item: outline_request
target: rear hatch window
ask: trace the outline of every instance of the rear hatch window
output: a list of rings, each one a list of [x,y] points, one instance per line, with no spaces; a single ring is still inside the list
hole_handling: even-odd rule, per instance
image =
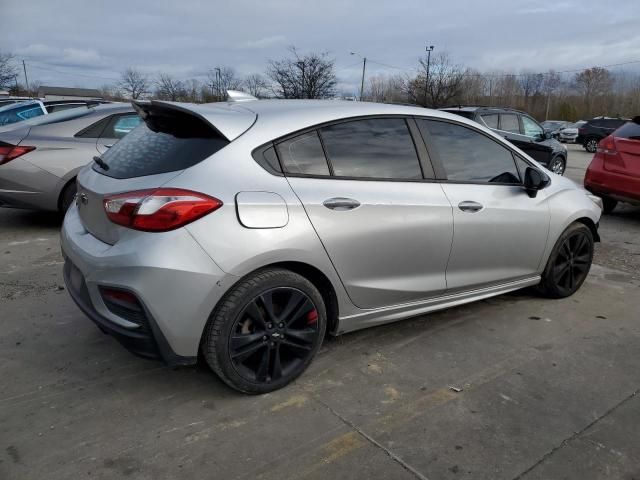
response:
[[[138,126],[101,156],[107,168],[103,168],[96,163],[92,167],[96,172],[118,179],[124,179],[178,171],[188,168],[202,161],[226,146],[230,142],[203,120],[183,112],[170,112],[172,113],[150,115]]]
[[[627,123],[615,131],[613,135],[618,138],[624,138],[634,140],[640,140],[640,117],[638,117],[638,120],[634,119],[633,121]]]

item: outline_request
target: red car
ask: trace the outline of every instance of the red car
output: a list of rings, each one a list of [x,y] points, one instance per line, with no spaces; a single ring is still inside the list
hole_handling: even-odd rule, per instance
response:
[[[625,124],[599,142],[597,150],[586,172],[584,183],[585,189],[603,198],[603,209],[605,213],[610,213],[615,207],[619,201],[640,205],[640,115]]]

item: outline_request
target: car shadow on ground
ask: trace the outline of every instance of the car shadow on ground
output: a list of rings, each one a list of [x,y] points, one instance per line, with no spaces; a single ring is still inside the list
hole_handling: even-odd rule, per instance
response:
[[[56,212],[28,210],[0,207],[2,210],[2,215],[0,218],[0,228],[9,228],[21,230],[29,230],[52,229],[59,230],[62,224],[64,216],[60,213]]]

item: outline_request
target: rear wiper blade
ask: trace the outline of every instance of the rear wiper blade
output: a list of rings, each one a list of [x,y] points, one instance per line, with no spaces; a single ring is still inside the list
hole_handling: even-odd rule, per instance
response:
[[[103,159],[99,156],[93,156],[93,161],[101,168],[106,171],[110,170],[109,169],[109,165],[106,164]]]

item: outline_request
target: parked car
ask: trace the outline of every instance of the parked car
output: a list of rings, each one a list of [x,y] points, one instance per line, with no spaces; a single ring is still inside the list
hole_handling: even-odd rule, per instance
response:
[[[29,100],[22,102],[16,103],[0,107],[0,126],[3,126],[19,122],[39,116],[79,107],[85,107],[109,102],[97,100],[63,100],[51,101]]]
[[[91,320],[137,354],[163,359],[171,365],[194,364],[200,352],[225,383],[246,393],[263,393],[285,386],[307,369],[327,332],[339,334],[481,299],[535,284],[549,298],[571,296],[580,286],[589,272],[600,213],[600,200],[568,180],[547,171],[511,143],[479,124],[445,112],[414,107],[357,102],[286,100],[196,105],[157,101],[134,102],[145,122],[78,174],[78,197],[66,214],[61,234],[65,279],[70,296]]]
[[[586,189],[603,198],[604,212],[611,213],[619,201],[640,205],[640,115],[615,131],[610,135],[601,140],[594,156],[586,172],[584,183]]]
[[[444,107],[440,110],[452,113],[468,118],[488,127],[519,148],[538,162],[556,174],[563,175],[566,168],[567,156],[567,149],[555,139],[535,120],[524,112],[507,108],[479,106]]]
[[[595,153],[599,142],[604,138],[612,133],[618,128],[627,122],[629,119],[604,117],[596,117],[587,121],[585,124],[578,128],[578,135],[576,138],[575,142],[582,145],[588,153]]]
[[[13,207],[65,211],[71,203],[76,191],[75,178],[78,170],[121,138],[140,121],[130,104],[112,104],[82,108],[76,108],[46,115],[0,128],[0,205]]]
[[[29,97],[2,97],[4,98],[0,98],[0,107],[8,105],[25,101],[31,100],[31,98]]]
[[[578,136],[578,129],[587,123],[586,121],[580,120],[560,130],[559,135],[559,141],[563,143],[575,143]]]
[[[555,120],[546,120],[541,123],[541,125],[545,131],[551,133],[552,137],[556,139],[560,139],[559,138],[560,131],[570,125],[570,122]]]

